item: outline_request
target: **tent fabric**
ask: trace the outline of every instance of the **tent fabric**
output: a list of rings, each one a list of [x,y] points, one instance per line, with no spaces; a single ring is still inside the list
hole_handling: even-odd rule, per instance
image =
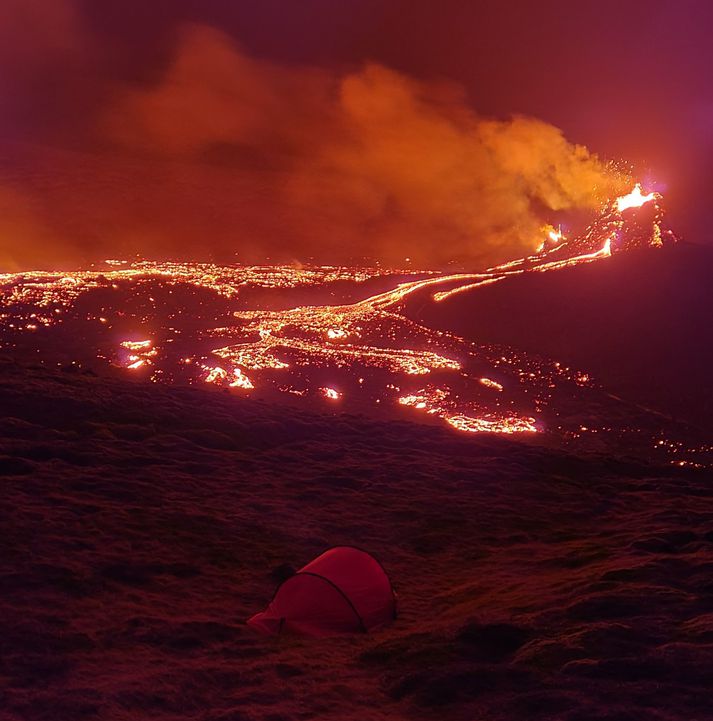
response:
[[[339,546],[328,550],[303,567],[279,586],[266,610],[257,614],[248,620],[248,624],[265,633],[291,632],[311,636],[321,636],[368,631],[391,621],[396,617],[396,600],[389,578],[380,563],[371,555],[355,547]]]

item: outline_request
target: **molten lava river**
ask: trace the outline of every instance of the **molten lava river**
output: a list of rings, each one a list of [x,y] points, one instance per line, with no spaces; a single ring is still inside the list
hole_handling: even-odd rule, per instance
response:
[[[417,324],[403,314],[404,305],[415,298],[434,303],[522,273],[549,272],[577,264],[597,262],[634,247],[659,247],[676,239],[664,226],[659,194],[643,195],[638,185],[632,193],[609,204],[582,235],[569,241],[555,228],[545,228],[545,240],[535,254],[475,273],[450,273],[362,267],[213,265],[205,263],[108,260],[87,270],[68,272],[35,271],[0,275],[0,351],[17,359],[79,372],[128,374],[142,380],[164,383],[198,383],[241,396],[451,426],[455,432],[515,434],[530,441],[574,445],[584,451],[615,451],[681,465],[710,466],[713,447],[692,443],[688,432],[654,414],[610,396],[584,370],[508,348],[469,342],[455,335]]]

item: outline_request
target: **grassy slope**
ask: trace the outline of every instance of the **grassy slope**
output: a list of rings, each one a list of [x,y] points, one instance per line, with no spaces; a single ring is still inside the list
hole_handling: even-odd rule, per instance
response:
[[[0,364],[0,472],[3,477],[0,526],[0,719],[185,719],[255,721],[314,719],[566,719],[572,721],[711,718],[709,689],[713,683],[713,492],[706,474],[627,465],[608,459],[583,459],[497,438],[473,438],[422,426],[290,411],[200,390],[128,384]],[[270,572],[284,562],[300,566],[329,545],[356,544],[375,553],[389,571],[400,598],[401,616],[394,626],[369,636],[316,640],[257,637],[242,622],[268,600],[275,584]]]

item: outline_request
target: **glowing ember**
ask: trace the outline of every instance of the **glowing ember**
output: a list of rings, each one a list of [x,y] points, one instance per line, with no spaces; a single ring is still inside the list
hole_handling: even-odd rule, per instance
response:
[[[441,410],[440,403],[447,397],[447,392],[441,389],[421,389],[418,393],[400,397],[398,400],[399,404],[412,407],[418,410],[426,410],[430,413],[436,413]]]
[[[205,378],[205,383],[219,383],[226,380],[228,376],[227,372],[223,367],[216,366],[216,367],[207,369],[208,372]]]
[[[485,386],[493,389],[502,393],[503,389],[503,385],[495,381],[485,377],[479,379],[481,384]]]
[[[417,409],[425,409],[427,406],[427,402],[420,400],[418,396],[407,396],[405,397],[399,398],[399,403],[403,405],[409,405],[414,407]]]
[[[534,418],[522,417],[506,417],[490,419],[488,418],[474,418],[459,414],[447,417],[446,421],[456,429],[467,432],[478,432],[501,433],[509,434],[516,433],[532,433],[537,431]]]
[[[643,195],[641,186],[638,182],[632,191],[628,195],[622,196],[616,199],[616,204],[617,208],[620,213],[628,209],[641,207],[644,204],[654,200],[656,196],[656,192],[651,192],[646,195]]]
[[[450,425],[460,431],[471,432],[506,433],[533,432],[537,431],[535,419],[527,416],[490,412],[485,409],[479,409],[470,404],[467,409],[469,414],[453,411],[454,403],[449,397],[450,393],[446,389],[429,387],[421,390],[414,394],[403,396],[398,399],[399,404],[419,410],[443,419]]]
[[[333,388],[325,387],[321,389],[322,394],[327,398],[332,400],[336,400],[340,398],[341,394]]]
[[[119,344],[123,347],[133,351],[139,351],[150,348],[152,344],[152,340],[144,340],[142,341],[124,341]]]
[[[120,347],[131,352],[126,359],[126,368],[132,370],[136,370],[145,366],[153,364],[153,360],[157,353],[157,349],[153,347],[153,342],[150,340],[132,341],[129,340],[120,342]]]
[[[239,369],[235,368],[233,372],[234,376],[234,380],[230,383],[230,387],[236,387],[241,388],[245,390],[249,390],[254,388],[254,386],[250,379]]]

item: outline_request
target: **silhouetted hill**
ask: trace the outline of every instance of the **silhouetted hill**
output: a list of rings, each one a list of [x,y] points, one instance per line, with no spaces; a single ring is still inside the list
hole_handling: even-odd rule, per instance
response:
[[[604,261],[546,273],[528,273],[457,295],[437,304],[424,294],[412,299],[406,313],[430,326],[449,330],[479,342],[500,343],[543,354],[591,372],[612,392],[672,416],[695,423],[707,429],[713,429],[713,325],[709,316],[713,307],[713,248],[682,243],[657,250],[624,252]]]

